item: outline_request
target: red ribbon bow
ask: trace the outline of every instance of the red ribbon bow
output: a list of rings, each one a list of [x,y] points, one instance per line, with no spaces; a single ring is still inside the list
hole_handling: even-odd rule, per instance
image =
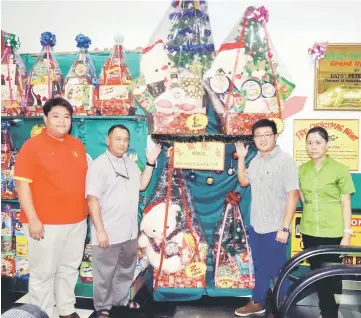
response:
[[[230,191],[226,196],[226,202],[227,204],[236,205],[240,202],[241,198],[241,194],[237,192],[233,191]]]

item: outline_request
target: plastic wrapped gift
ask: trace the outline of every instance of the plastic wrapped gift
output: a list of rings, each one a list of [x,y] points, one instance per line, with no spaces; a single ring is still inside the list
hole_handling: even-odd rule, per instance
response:
[[[1,200],[7,200],[16,199],[17,195],[14,178],[14,166],[16,158],[17,151],[13,144],[10,134],[10,122],[5,120],[1,124]]]
[[[93,63],[88,51],[91,41],[88,37],[82,34],[78,34],[75,39],[79,50],[76,60],[72,64],[65,80],[65,88],[64,97],[72,104],[74,112],[72,113],[75,115],[96,115],[96,110],[94,106],[94,101],[95,89],[98,88],[98,81]]]
[[[171,157],[170,163],[166,165],[157,184],[156,189],[149,205],[144,209],[143,216],[140,227],[141,235],[138,242],[140,247],[144,249],[144,253],[147,258],[149,263],[154,269],[154,289],[161,288],[204,288],[206,285],[205,278],[207,266],[206,261],[208,246],[194,207],[187,183],[182,174],[181,170],[173,169],[173,157]]]
[[[25,116],[43,116],[43,106],[47,99],[59,96],[62,92],[63,88],[63,81],[60,69],[54,55],[53,48],[56,43],[56,36],[50,32],[43,32],[41,36],[40,42],[42,46],[42,50],[38,56],[34,65],[29,75],[23,98],[23,102],[22,106],[25,107]]]
[[[2,51],[1,62],[1,114],[4,116],[18,116],[23,114],[21,106],[21,101],[26,81],[26,70],[25,65],[17,51],[20,46],[20,42],[19,37],[14,34],[6,33],[4,31],[4,50]]]
[[[110,55],[106,60],[101,72],[99,80],[99,89],[95,104],[99,114],[106,116],[113,115],[134,115],[136,110],[133,100],[133,96],[128,88],[132,81],[131,75],[125,58],[125,51],[123,45],[124,36],[118,35],[115,38],[115,43]]]
[[[146,113],[150,113],[153,120],[152,124],[154,133],[169,134],[205,134],[207,124],[206,109],[202,79],[203,74],[210,66],[215,54],[213,40],[206,1],[173,1],[159,28],[155,32],[148,47],[143,49],[141,58],[140,67],[141,76],[132,88],[135,98]]]
[[[216,288],[254,288],[255,281],[251,255],[246,229],[244,225],[240,209],[238,205],[241,198],[240,194],[235,192],[229,192],[226,197],[226,201],[225,208],[218,223],[215,228],[213,241],[213,257],[215,268],[215,275],[214,279]]]
[[[263,7],[258,8],[249,7],[242,18],[221,46],[211,67],[204,75],[204,85],[210,95],[213,105],[221,120],[222,132],[231,135],[250,135],[252,125],[261,118],[275,119],[282,128],[282,114],[285,102],[289,97],[296,86],[285,78],[271,45],[266,25],[268,18],[268,11]]]

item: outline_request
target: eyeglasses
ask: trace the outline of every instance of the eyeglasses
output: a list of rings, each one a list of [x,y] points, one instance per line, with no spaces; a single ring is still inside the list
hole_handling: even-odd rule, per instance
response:
[[[116,171],[116,170],[108,155],[107,156],[109,161],[116,175],[116,177],[121,177],[125,179],[129,180],[129,176],[126,164],[124,158],[122,158],[123,160],[127,175],[127,176],[124,175]]]
[[[257,140],[260,139],[266,139],[266,140],[271,138],[271,136],[275,135],[273,134],[267,133],[269,134],[259,135],[254,135],[253,138]]]

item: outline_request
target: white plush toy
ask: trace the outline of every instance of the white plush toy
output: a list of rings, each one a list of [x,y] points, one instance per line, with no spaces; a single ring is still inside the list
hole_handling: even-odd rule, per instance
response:
[[[247,73],[244,69],[244,67],[251,58],[250,56],[245,55],[245,51],[244,44],[240,42],[235,42],[233,43],[224,43],[220,48],[214,61],[213,61],[211,69],[207,72],[205,77],[211,77],[216,74],[219,69],[223,70],[228,78],[233,81],[236,88],[241,89],[242,85],[249,77]]]
[[[152,45],[144,49],[142,53],[140,64],[140,69],[145,78],[145,83],[148,84],[156,83],[161,81],[165,81],[170,83],[171,77],[171,70],[174,66],[174,63],[170,60],[164,47],[163,41],[159,40]]]
[[[144,209],[143,216],[140,226],[141,234],[138,240],[138,245],[145,250],[145,254],[153,267],[158,269],[160,267],[162,243],[166,208],[166,203],[159,201],[148,206]],[[174,273],[180,271],[182,268],[180,253],[180,249],[182,245],[184,233],[177,227],[177,213],[181,211],[181,207],[175,204],[170,204],[168,212],[167,229],[165,234],[166,238],[166,244],[163,259],[162,270],[166,273]]]

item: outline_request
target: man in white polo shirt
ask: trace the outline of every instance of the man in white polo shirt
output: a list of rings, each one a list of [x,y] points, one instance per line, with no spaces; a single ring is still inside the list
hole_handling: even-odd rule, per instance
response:
[[[128,149],[130,138],[129,130],[123,125],[118,124],[111,127],[106,138],[108,149],[93,162],[88,170],[86,184],[86,191],[92,224],[92,240],[94,305],[97,318],[108,318],[112,306],[125,306],[137,309],[139,305],[128,300],[128,291],[132,282],[137,259],[138,212],[139,192],[146,189],[151,179],[155,163],[161,151],[161,146],[157,145],[150,153],[146,152],[147,164],[142,174],[135,162],[124,155]]]

